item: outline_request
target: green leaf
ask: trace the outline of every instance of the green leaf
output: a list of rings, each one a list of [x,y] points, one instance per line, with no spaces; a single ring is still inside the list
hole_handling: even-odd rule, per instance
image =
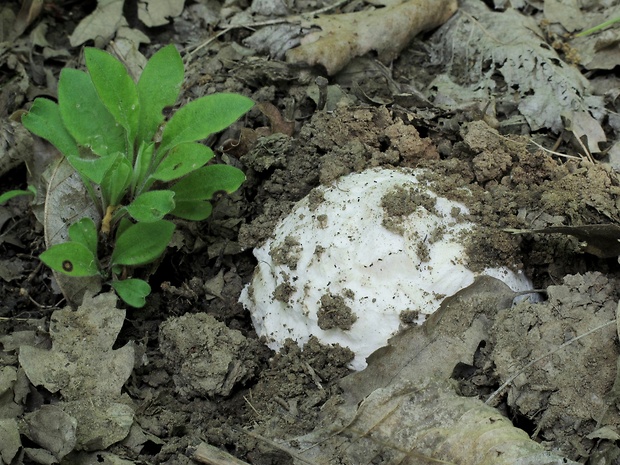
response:
[[[175,105],[179,95],[184,76],[184,66],[180,55],[175,46],[171,44],[161,49],[150,58],[141,75],[137,86],[140,105],[140,112],[138,141],[150,141],[156,133],[159,126],[164,120],[163,108]]]
[[[29,112],[22,117],[22,124],[32,133],[47,140],[59,150],[63,154],[67,157],[79,157],[79,151],[77,143],[68,131],[64,125],[58,105],[50,100],[43,98],[37,98],[34,102]]]
[[[132,193],[136,193],[136,188],[138,188],[138,193],[144,188],[143,184],[146,177],[149,173],[154,152],[155,144],[153,143],[148,144],[145,142],[141,142],[134,165],[134,170],[132,184],[133,188]]]
[[[168,213],[174,209],[175,203],[173,199],[175,194],[169,190],[156,190],[141,194],[129,205],[126,208],[128,213],[138,222],[152,222],[160,220]]]
[[[89,158],[71,156],[67,158],[72,167],[82,175],[97,184],[101,184],[105,175],[115,163],[117,159],[122,154],[118,153],[110,156]]]
[[[54,270],[73,277],[79,277],[94,276],[99,274],[96,258],[90,250],[83,244],[76,242],[65,242],[51,247],[40,255],[40,259],[48,266]]]
[[[117,239],[111,259],[111,265],[142,265],[151,262],[159,257],[164,251],[171,239],[175,227],[173,223],[163,220],[151,223],[137,223],[127,228]]]
[[[100,185],[103,198],[105,203],[105,207],[110,206],[117,206],[126,194],[131,183],[132,167],[128,160],[123,156],[118,156],[115,160],[114,164],[110,167],[104,176]]]
[[[176,202],[175,209],[170,213],[180,218],[193,221],[200,221],[204,220],[210,216],[212,211],[212,204],[208,201],[195,200],[193,201],[184,201]]]
[[[151,288],[148,283],[140,279],[128,279],[124,280],[111,282],[111,285],[124,302],[133,307],[140,308],[145,305],[145,299],[151,292]]]
[[[152,178],[162,181],[167,182],[181,177],[204,166],[214,155],[212,150],[208,147],[202,144],[193,142],[176,145],[161,162],[152,176]]]
[[[128,73],[126,67],[119,61],[107,52],[94,48],[84,48],[86,65],[95,88],[100,99],[119,124],[126,129],[128,142],[131,150],[136,136],[139,116],[139,108],[138,93],[136,85]]]
[[[134,224],[125,216],[123,217],[122,217],[118,224],[118,226],[116,229],[116,240],[130,227]]]
[[[35,196],[37,192],[32,190],[28,189],[30,190],[13,190],[3,193],[5,194],[0,195],[0,205],[15,197],[27,195],[31,196]]]
[[[91,252],[93,256],[97,257],[97,252],[98,236],[97,229],[94,222],[91,218],[86,217],[73,224],[68,229],[68,233],[71,240],[73,242],[79,243],[83,245]]]
[[[89,148],[98,155],[105,156],[118,152],[126,152],[126,132],[115,120],[113,116],[102,103],[88,74],[75,69],[64,68],[61,73],[58,85],[58,100],[63,123],[69,132],[78,143]]]
[[[210,165],[201,168],[188,175],[169,189],[176,193],[175,200],[177,204],[182,201],[186,201],[207,200],[211,199],[216,192],[223,191],[227,193],[231,193],[238,189],[245,179],[244,173],[240,170],[234,167],[226,165]]]
[[[219,93],[202,97],[187,104],[177,111],[166,125],[164,129],[159,153],[163,153],[181,143],[198,141],[206,138],[210,135],[224,129],[240,118],[244,114],[255,104],[252,100],[241,95],[229,93]]]

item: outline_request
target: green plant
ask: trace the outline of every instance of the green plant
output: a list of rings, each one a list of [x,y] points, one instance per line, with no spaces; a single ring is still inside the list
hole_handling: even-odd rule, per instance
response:
[[[172,237],[175,225],[163,217],[170,215],[189,220],[203,220],[211,214],[212,206],[209,200],[219,191],[234,192],[245,179],[243,172],[231,166],[213,164],[206,165],[214,155],[210,148],[198,142],[232,124],[253,106],[253,100],[240,95],[225,93],[204,96],[183,106],[165,123],[163,109],[172,106],[178,99],[184,75],[182,59],[174,46],[170,45],[158,51],[148,62],[137,83],[133,81],[124,65],[108,53],[94,48],[84,49],[87,72],[67,68],[62,70],[58,85],[58,104],[46,98],[37,98],[31,109],[22,119],[23,126],[57,147],[77,172],[101,214],[99,226],[90,218],[82,218],[67,229],[70,241],[52,246],[39,256],[45,264],[56,271],[75,277],[100,275],[107,280],[123,300],[134,307],[142,307],[151,289],[143,279],[130,278],[133,267],[153,262],[162,255]]]
[[[583,31],[574,35],[575,38],[581,37],[592,34],[601,30],[620,21],[620,17],[617,17],[606,21],[593,27]]]
[[[0,205],[4,204],[4,203],[13,198],[20,196],[36,196],[36,188],[33,186],[28,186],[27,190],[14,190],[8,191],[0,195]]]

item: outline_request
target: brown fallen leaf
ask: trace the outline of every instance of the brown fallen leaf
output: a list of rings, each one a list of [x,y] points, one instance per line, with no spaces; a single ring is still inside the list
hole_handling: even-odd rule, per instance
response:
[[[325,15],[310,19],[304,19],[301,24],[305,28],[319,27],[322,31],[312,32],[302,38],[300,47],[287,51],[286,58],[288,62],[302,62],[312,65],[320,64],[325,67],[329,75],[333,75],[346,66],[349,61],[370,51],[376,51],[379,59],[384,63],[388,63],[397,57],[400,52],[418,33],[435,28],[447,21],[457,11],[457,0],[381,0],[373,3],[379,8],[372,10],[332,15]]]
[[[229,139],[225,141],[222,146],[222,151],[228,154],[238,157],[238,158],[247,153],[256,145],[257,141],[260,137],[266,137],[275,134],[283,134],[292,137],[295,130],[295,122],[284,119],[279,109],[269,102],[260,102],[255,106],[259,111],[269,119],[270,127],[259,127],[255,129],[247,128],[241,128],[239,139]]]
[[[295,122],[285,120],[278,108],[269,102],[261,102],[257,104],[257,108],[269,119],[271,127],[271,133],[281,133],[289,136],[293,135],[295,128]]]
[[[43,6],[43,0],[24,0],[22,3],[21,8],[13,25],[13,39],[19,37],[26,29],[39,15]]]

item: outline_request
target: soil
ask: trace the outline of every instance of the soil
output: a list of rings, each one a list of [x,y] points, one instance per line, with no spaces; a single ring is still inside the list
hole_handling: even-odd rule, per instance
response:
[[[131,344],[135,351],[135,366],[122,391],[135,412],[132,435],[97,450],[101,463],[113,453],[131,463],[190,464],[195,447],[205,442],[251,464],[290,464],[299,459],[299,439],[324,423],[328,407],[343,401],[351,353],[346,348],[325,346],[313,338],[301,349],[292,340],[277,354],[267,348],[257,337],[249,314],[238,301],[242,288],[250,282],[256,262],[251,250],[268,239],[278,221],[317,186],[337,183],[341,176],[375,166],[426,168],[438,194],[464,203],[470,211],[467,219],[480,225],[467,241],[471,269],[502,265],[524,270],[540,293],[540,302],[524,301],[489,315],[488,337],[471,355],[473,364],[454,367],[453,379],[460,395],[485,400],[506,380],[515,378],[493,398],[493,405],[537,442],[571,460],[593,463],[617,463],[620,420],[616,382],[619,347],[614,319],[620,292],[618,258],[585,252],[583,234],[531,232],[551,227],[614,224],[620,219],[620,184],[617,173],[605,164],[583,158],[558,157],[535,147],[524,127],[497,130],[480,111],[444,111],[377,103],[390,92],[388,82],[371,78],[347,85],[345,74],[332,81],[344,97],[322,109],[309,96],[322,70],[287,65],[260,55],[244,56],[238,44],[248,32],[238,28],[209,43],[187,66],[183,94],[185,101],[218,91],[237,92],[274,105],[287,122],[294,121],[294,132],[286,134],[257,108],[209,144],[217,149],[218,161],[240,166],[248,177],[239,192],[219,198],[210,219],[197,223],[179,221],[172,246],[149,279],[153,290],[144,309],[129,309],[113,349]],[[43,229],[28,198],[16,198],[0,208],[0,335],[2,369],[14,370],[16,382],[0,391],[3,418],[18,418],[23,449],[13,463],[47,463],[36,451],[46,448],[26,430],[24,419],[45,405],[55,405],[63,396],[27,381],[18,359],[21,336],[49,349],[51,313],[67,305],[51,274],[36,258],[45,248]],[[78,66],[79,48],[70,48],[66,58],[47,60],[36,46],[32,51],[14,51],[25,61],[30,52],[29,79],[42,90],[45,74],[57,77],[63,65]],[[425,47],[420,38],[402,52],[390,71],[396,80],[423,79],[434,70],[421,53]],[[56,48],[67,48],[67,37],[78,20],[89,12],[85,3],[70,16],[61,4],[50,20],[55,30],[47,38]],[[187,22],[179,21],[148,31],[152,43],[140,50],[148,57],[164,43],[188,44]],[[2,135],[20,136],[40,152],[52,153],[52,148],[21,133],[7,117],[30,103],[32,96],[23,92],[3,107]],[[322,326],[346,328],[355,321],[345,303],[327,294],[321,300]],[[24,187],[33,179],[23,163],[2,173],[2,191]],[[412,202],[425,203],[404,191],[390,200],[390,211],[408,212]],[[4,96],[16,69],[4,64],[0,73]],[[595,238],[588,244],[604,251],[613,241]],[[75,463],[90,463],[82,451],[70,454]],[[295,244],[273,259],[286,261]],[[279,289],[274,298],[286,300],[287,289]],[[397,463],[386,456],[371,463]],[[575,153],[568,144],[555,150]],[[600,326],[596,332],[574,339]]]

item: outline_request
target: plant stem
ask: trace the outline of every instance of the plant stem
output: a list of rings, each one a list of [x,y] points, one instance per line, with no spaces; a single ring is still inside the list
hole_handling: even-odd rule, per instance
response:
[[[618,17],[604,22],[596,26],[581,32],[575,35],[574,34],[574,38],[581,37],[588,35],[603,29],[617,22],[620,22],[620,17]]]

